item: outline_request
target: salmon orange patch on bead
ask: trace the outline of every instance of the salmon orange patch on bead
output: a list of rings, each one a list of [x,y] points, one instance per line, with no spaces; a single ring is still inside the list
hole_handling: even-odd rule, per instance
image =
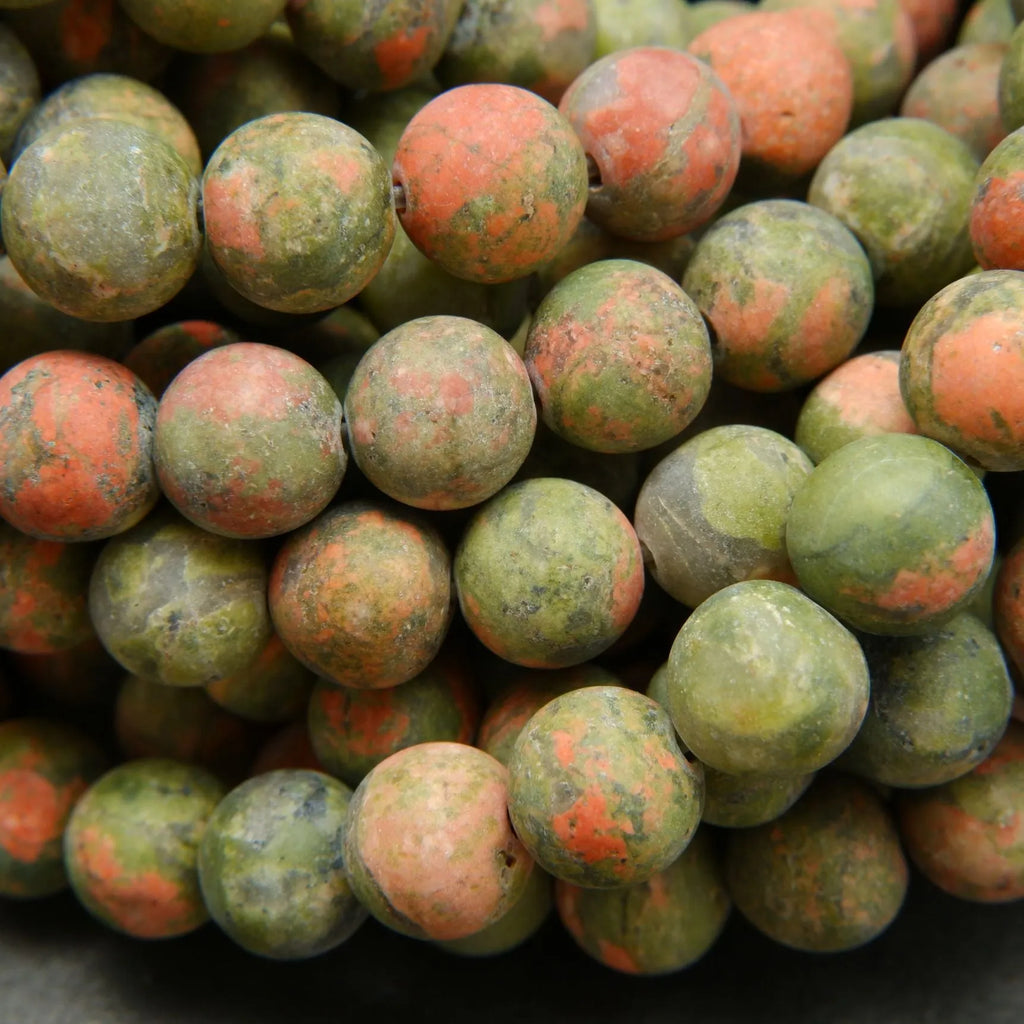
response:
[[[568,242],[584,213],[589,185],[585,152],[570,123],[550,103],[531,91],[513,85],[475,83],[452,88],[432,99],[412,117],[399,140],[392,167],[400,222],[414,245],[454,276],[489,284],[526,277],[554,256]]]
[[[969,232],[975,258],[982,269],[1024,270],[1024,202],[1021,198],[1021,190],[1024,185],[1024,127],[1016,129],[996,144],[981,163],[974,180],[969,215]]]
[[[923,305],[908,328],[901,351],[899,378],[901,394],[920,434],[928,435],[987,470],[1009,472],[1024,469],[1024,348],[1022,302],[1024,298],[1024,273],[1017,270],[990,270],[965,276],[942,289]]]
[[[905,0],[762,0],[761,9],[767,12],[795,9],[813,22],[832,30],[836,41],[845,54],[853,70],[854,100],[851,125],[855,126],[886,117],[894,112],[904,90],[913,77],[917,59],[917,40],[910,15],[904,8]]]
[[[710,831],[698,831],[681,855],[668,866],[645,881],[613,889],[586,888],[560,879],[555,882],[555,903],[560,920],[578,946],[600,964],[626,975],[656,976],[678,972],[700,960],[716,943],[729,917],[732,906],[720,860]]]
[[[687,50],[710,64],[729,90],[737,104],[742,130],[741,182],[746,189],[763,194],[763,190],[791,187],[801,176],[813,170],[827,152],[846,132],[854,105],[854,79],[850,63],[831,30],[819,21],[791,11],[754,11],[745,17],[727,19],[695,36]]]
[[[900,350],[887,349],[853,355],[820,380],[807,395],[800,409],[794,432],[794,439],[816,464],[846,443],[868,435],[894,432],[917,433],[917,428],[902,398],[899,383]]]
[[[900,0],[901,5],[908,16],[913,27],[919,66],[928,62],[947,46],[958,20],[959,8],[958,0]]]
[[[413,938],[441,940],[463,939],[500,920],[522,896],[535,863],[511,826],[508,814],[508,772],[495,758],[469,745],[447,742],[427,742],[399,750],[376,766],[356,788],[347,814],[343,851],[352,889],[376,919],[389,928]]]
[[[709,65],[688,53],[668,47],[633,47],[598,59],[576,78],[564,94],[558,107],[576,132],[590,161],[591,185],[586,207],[587,216],[609,232],[636,241],[660,241],[687,233],[710,221],[727,197],[735,181],[741,157],[741,125],[737,104],[726,86]]]
[[[148,388],[125,366],[107,357],[71,350],[50,350],[17,363],[0,380],[0,515],[17,529],[39,539],[70,542],[105,539],[136,525],[155,505],[160,495],[151,457],[157,403]]]

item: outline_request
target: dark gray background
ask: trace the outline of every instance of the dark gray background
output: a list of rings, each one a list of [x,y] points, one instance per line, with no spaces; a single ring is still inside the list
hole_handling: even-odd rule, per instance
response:
[[[817,955],[794,953],[763,938],[734,913],[720,941],[701,961],[681,973],[661,978],[631,978],[604,968],[578,950],[555,918],[525,947],[491,960],[465,960],[389,932],[371,920],[341,947],[315,960],[288,964],[262,960],[242,952],[211,924],[182,939],[150,943],[125,938],[98,925],[67,895],[30,904],[0,903],[0,1024],[309,1024],[372,1020],[475,1022],[498,1024],[542,1021],[713,1024],[784,1022],[790,1024],[1020,1024],[1024,1019],[1024,901],[990,907],[951,899],[914,874],[905,908],[890,929],[868,946],[845,954]]]

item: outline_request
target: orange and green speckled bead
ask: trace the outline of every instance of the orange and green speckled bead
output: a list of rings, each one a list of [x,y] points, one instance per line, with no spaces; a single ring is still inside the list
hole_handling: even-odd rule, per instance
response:
[[[835,952],[853,949],[875,939],[892,923],[902,906],[910,876],[895,822],[883,799],[865,783],[837,773],[820,776],[790,810],[774,821],[752,828],[729,831],[725,855],[726,880],[737,910],[760,931],[782,944],[802,951]]]
[[[453,615],[450,554],[435,527],[381,502],[350,501],[332,507],[304,527],[290,534],[275,558],[270,575],[269,602],[273,623],[286,648],[309,669],[337,684],[365,688],[384,688],[408,681],[424,669],[439,652]]]
[[[315,680],[313,674],[292,656],[275,632],[255,660],[240,672],[206,684],[206,692],[220,706],[246,720],[258,722],[285,722],[304,715]]]
[[[969,217],[970,239],[977,262],[985,270],[1024,270],[1024,203],[1021,199],[1021,189],[1024,184],[1024,128],[1018,128],[995,145],[982,162],[975,177]]]
[[[464,618],[479,640],[500,657],[526,667],[562,668],[588,661],[612,645],[632,621],[643,594],[644,572],[639,542],[629,520],[610,500],[588,486],[560,478],[536,478],[509,485],[477,510],[458,543],[454,561],[455,589]]]
[[[593,0],[465,0],[436,70],[437,79],[446,87],[476,82],[502,82],[528,88],[556,105],[567,86],[594,60],[598,31],[598,17]]]
[[[517,473],[532,445],[537,417],[529,377],[521,359],[502,337],[486,326],[460,316],[432,316],[409,321],[384,335],[362,357],[349,381],[344,404],[349,444],[354,461],[375,486],[395,500],[423,509],[458,509],[478,504],[498,492]]]
[[[356,786],[371,769],[396,751],[419,743],[445,741],[469,744],[474,740],[480,715],[479,696],[465,665],[457,656],[443,652],[422,671],[406,683],[381,689],[359,689],[338,686],[325,680],[318,681],[308,703],[307,722],[313,748],[324,769],[352,786]]]
[[[992,753],[969,773],[938,786],[911,792],[899,792],[897,804],[900,834],[911,861],[940,889],[963,900],[986,903],[1003,903],[1024,898],[1024,723],[1012,720]]]
[[[619,679],[609,671],[593,663],[586,663],[563,669],[524,670],[514,675],[491,699],[484,710],[475,744],[507,766],[517,737],[534,713],[556,696],[584,686],[603,685],[619,685]]]
[[[57,893],[68,885],[63,856],[64,831],[73,807],[91,783],[107,768],[107,759],[95,741],[76,727],[58,721],[39,718],[13,718],[0,723],[0,895],[30,900]]]
[[[555,882],[555,903],[560,920],[580,948],[599,963],[624,974],[649,976],[673,973],[694,964],[715,944],[729,917],[732,904],[725,883],[719,855],[709,831],[699,830],[678,858],[645,881],[611,890],[580,887],[560,879]]]
[[[64,857],[71,888],[82,905],[104,924],[131,937],[149,939],[172,938],[193,931],[209,919],[199,886],[197,864],[198,846],[209,817],[226,792],[225,787],[207,770],[168,759],[150,758],[125,762],[105,773],[91,785],[76,804],[64,834]]]
[[[800,201],[769,199],[743,205],[719,218],[698,241],[682,279],[683,287],[709,322],[713,338],[714,375],[732,384],[752,391],[775,392],[796,388],[834,369],[849,356],[864,335],[874,309],[875,293],[870,262],[853,233],[836,217]]]
[[[89,578],[98,552],[98,545],[39,540],[22,533],[0,520],[0,648],[30,654],[42,654],[65,650],[87,640],[93,633],[86,599]]]
[[[388,170],[378,153],[360,134],[335,119],[314,113],[287,112],[267,115],[244,124],[226,137],[212,154],[203,173],[202,191],[206,241],[214,263],[232,288],[253,303],[278,312],[296,314],[326,311],[351,299],[375,275],[389,251],[395,230],[393,198]]]
[[[528,90],[506,84],[473,84],[454,87],[431,100],[413,116],[400,137],[391,172],[403,195],[399,208],[400,222],[414,245],[454,276],[485,283],[498,283],[525,277],[552,258],[568,241],[582,217],[587,199],[588,177],[584,150],[571,125],[550,103]]]
[[[209,320],[188,320],[163,325],[146,335],[128,350],[121,361],[143,381],[156,398],[160,399],[173,378],[191,361],[214,347],[240,341],[239,336],[231,329]]]
[[[351,889],[342,854],[346,818],[352,793],[346,785],[318,771],[286,769],[265,773],[241,783],[226,795],[210,816],[200,842],[197,859],[200,888],[211,918],[233,941],[252,954],[276,960],[297,960],[316,956],[340,945],[352,936],[369,916]]]
[[[377,920],[402,934],[424,939],[449,940],[467,937],[500,919],[521,896],[535,863],[509,823],[507,771],[497,760],[474,747],[450,742],[429,742],[402,749],[378,764],[358,785],[349,808],[343,852],[353,890]]]
[[[0,360],[0,370],[5,371],[24,359],[55,349],[89,351],[114,359],[120,359],[133,343],[133,321],[96,322],[84,320],[62,312],[40,297],[26,284],[8,257],[4,256],[0,258],[0,317],[9,328]]]
[[[596,60],[573,81],[560,100],[559,109],[578,135],[600,179],[590,191],[586,211],[589,218],[613,234],[638,241],[659,241],[687,233],[709,221],[725,200],[735,180],[741,156],[741,126],[736,103],[718,75],[708,65],[691,54],[668,47],[633,47]]]
[[[225,137],[246,122],[273,113],[299,110],[335,117],[340,113],[341,101],[337,85],[298,50],[285,26],[279,21],[267,33],[241,49],[213,54],[193,55],[178,54],[163,81],[168,96],[186,117],[195,134],[204,158],[208,158]]]
[[[566,440],[581,447],[613,454],[651,448],[674,437],[696,417],[710,390],[712,366],[711,349],[707,329],[695,303],[672,278],[652,266],[632,260],[610,259],[588,264],[570,273],[550,290],[533,315],[523,356],[540,403],[541,415],[548,426]]]
[[[483,325],[510,339],[530,311],[533,277],[493,284],[455,277],[416,248],[400,225],[391,249],[379,272],[359,294],[356,301],[381,332],[388,332],[420,317],[444,315],[464,317]]]
[[[469,958],[491,957],[507,952],[523,944],[542,928],[553,909],[553,879],[535,864],[520,895],[506,912],[493,923],[470,935],[457,939],[438,941],[437,946],[446,952]]]
[[[978,160],[983,161],[1007,134],[999,112],[998,91],[999,74],[1006,52],[1006,45],[997,43],[973,43],[948,50],[922,69],[905,93],[900,109],[900,116],[925,118],[938,124],[967,143]]]
[[[993,625],[1004,651],[1019,677],[1024,677],[1024,540],[1019,540],[1006,551],[1005,556],[996,569],[992,599]]]
[[[518,835],[542,868],[557,878],[589,888],[615,888],[645,881],[672,863],[691,841],[700,821],[703,799],[702,768],[683,754],[666,711],[653,699],[620,686],[588,686],[557,696],[538,710],[520,732],[509,759],[509,814]]]
[[[299,50],[334,79],[351,90],[373,92],[389,91],[414,84],[425,78],[437,64],[461,7],[459,0],[385,0],[369,5],[358,0],[291,0],[286,9],[288,23]]]
[[[113,710],[114,731],[121,752],[126,759],[147,758],[167,758],[204,768],[230,785],[244,777],[261,737],[249,723],[216,704],[201,687],[172,686],[130,675],[123,678]]]
[[[818,382],[806,397],[799,413],[793,435],[795,441],[816,464],[842,446],[860,437],[881,433],[917,433],[917,428],[900,394],[899,377],[900,351],[889,349],[855,355],[841,364]]]
[[[139,28],[124,11],[117,0],[48,0],[31,8],[5,9],[4,18],[29,50],[39,70],[45,90],[49,90],[71,79],[98,72],[125,74],[148,82],[157,78],[169,65],[174,51]]]
[[[960,26],[956,39],[957,45],[978,42],[1008,44],[1015,26],[1015,19],[1008,0],[978,0],[969,7]]]
[[[228,537],[263,538],[287,533],[309,522],[327,506],[341,483],[347,462],[341,434],[342,406],[329,382],[306,361],[279,346],[248,342],[237,342],[209,349],[181,370],[161,397],[156,416],[153,453],[155,469],[163,493],[182,514],[205,530]]]
[[[97,540],[118,534],[138,523],[155,505],[160,494],[151,459],[156,403],[148,389],[129,369],[108,358],[78,351],[56,350],[30,357],[8,370],[0,380],[0,513],[15,528],[40,539],[63,541]]]

